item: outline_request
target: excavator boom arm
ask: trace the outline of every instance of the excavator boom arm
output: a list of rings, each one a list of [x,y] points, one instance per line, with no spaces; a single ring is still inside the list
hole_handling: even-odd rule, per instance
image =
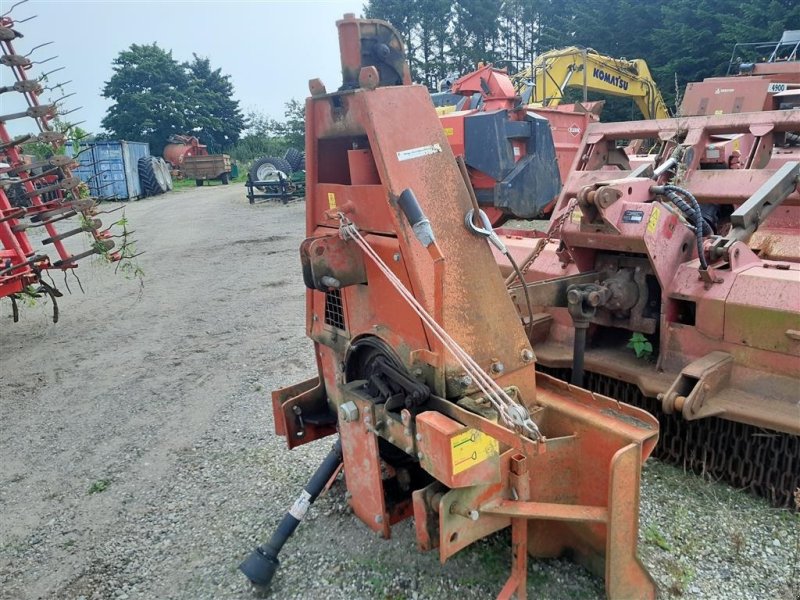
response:
[[[617,59],[602,55],[590,49],[571,47],[541,54],[530,67],[516,74],[513,79],[517,91],[529,104],[546,107],[554,107],[562,103],[567,87],[583,87],[585,91],[590,91],[631,98],[646,119],[670,118],[669,111],[645,61],[641,59],[629,60]]]

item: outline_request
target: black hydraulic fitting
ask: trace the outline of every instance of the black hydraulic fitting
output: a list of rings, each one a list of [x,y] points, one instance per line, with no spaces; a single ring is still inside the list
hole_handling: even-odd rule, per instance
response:
[[[424,214],[414,193],[410,188],[406,188],[400,195],[398,199],[398,206],[406,217],[410,224],[415,235],[426,248],[436,241],[430,222]]]

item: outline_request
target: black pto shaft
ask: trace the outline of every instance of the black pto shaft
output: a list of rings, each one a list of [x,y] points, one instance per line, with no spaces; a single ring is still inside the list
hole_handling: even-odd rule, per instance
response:
[[[239,568],[255,587],[266,588],[273,578],[280,564],[278,557],[280,551],[300,523],[309,507],[317,498],[342,462],[342,451],[341,440],[337,440],[333,447],[311,478],[301,494],[283,518],[278,527],[268,542],[259,546],[240,564]]]

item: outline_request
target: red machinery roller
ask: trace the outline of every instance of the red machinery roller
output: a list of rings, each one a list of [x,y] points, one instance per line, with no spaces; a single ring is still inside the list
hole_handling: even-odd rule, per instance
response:
[[[604,578],[611,598],[653,598],[656,586],[636,556],[640,468],[659,436],[657,422],[646,412],[567,385],[535,372],[535,355],[485,238],[496,241],[484,220],[475,225],[476,207],[424,87],[411,84],[398,33],[387,23],[348,16],[338,22],[344,82],[339,91],[330,94],[319,80],[312,80],[306,106],[307,236],[300,253],[307,294],[307,333],[314,342],[319,377],[272,392],[276,427],[291,448],[338,432],[340,441],[287,515],[270,542],[260,547],[241,566],[253,583],[267,585],[278,567],[277,553],[341,460],[354,513],[367,527],[389,538],[393,524],[414,517],[419,549],[438,549],[442,561],[495,531],[512,528],[511,574],[504,586],[498,581],[499,598],[526,597],[526,556],[553,557],[567,553]]]

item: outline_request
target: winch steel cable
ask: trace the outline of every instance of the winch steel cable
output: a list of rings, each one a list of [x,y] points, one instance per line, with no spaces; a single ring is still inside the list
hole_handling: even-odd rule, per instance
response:
[[[531,419],[526,407],[514,401],[443,328],[425,309],[369,244],[356,227],[343,213],[339,213],[341,239],[354,241],[386,277],[391,284],[406,301],[434,335],[453,356],[498,412],[502,420],[514,430],[523,433],[528,437],[535,440],[542,440],[543,436],[535,422]]]

